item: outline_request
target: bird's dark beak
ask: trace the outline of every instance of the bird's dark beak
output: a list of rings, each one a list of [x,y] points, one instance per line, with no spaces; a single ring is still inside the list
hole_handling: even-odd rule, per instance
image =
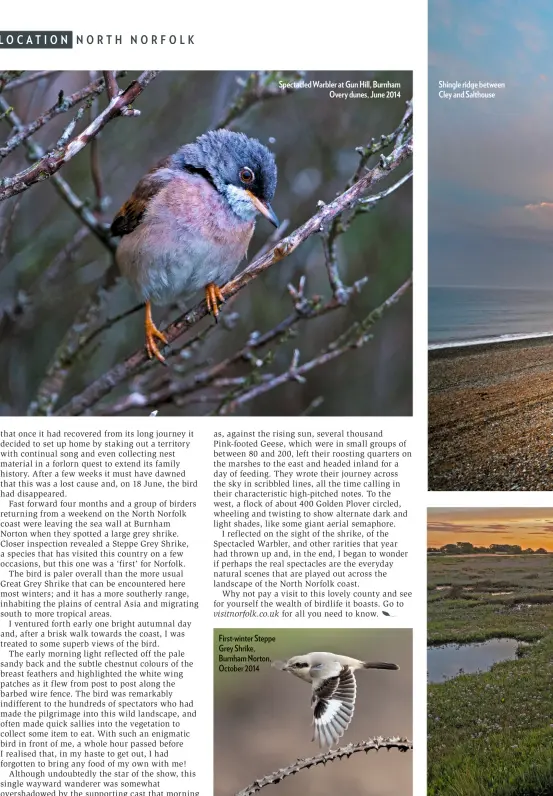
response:
[[[252,202],[258,211],[270,221],[277,229],[279,225],[279,221],[277,217],[270,204],[262,201],[252,193],[248,191],[248,194]]]

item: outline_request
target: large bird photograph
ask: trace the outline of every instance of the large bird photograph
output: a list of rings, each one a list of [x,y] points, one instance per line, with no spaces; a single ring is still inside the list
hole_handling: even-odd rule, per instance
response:
[[[412,414],[412,216],[413,130],[412,73],[408,72],[62,72],[0,72],[0,363],[4,375],[0,389],[0,414],[39,416],[180,416],[408,416]]]
[[[248,796],[267,786],[282,796],[333,796],[340,793],[350,796],[412,796],[412,631],[408,629],[321,628],[267,629],[215,629],[214,635],[214,796]]]

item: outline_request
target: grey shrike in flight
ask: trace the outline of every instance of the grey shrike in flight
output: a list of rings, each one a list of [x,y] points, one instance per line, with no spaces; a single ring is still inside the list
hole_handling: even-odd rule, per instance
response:
[[[393,663],[377,662],[367,662],[328,652],[312,652],[307,654],[293,657],[286,662],[274,661],[271,665],[276,668],[290,673],[311,684],[312,688],[311,706],[313,711],[313,740],[317,740],[320,747],[336,744],[348,728],[354,712],[356,693],[356,682],[354,671],[361,669],[377,669],[398,670],[399,666]]]

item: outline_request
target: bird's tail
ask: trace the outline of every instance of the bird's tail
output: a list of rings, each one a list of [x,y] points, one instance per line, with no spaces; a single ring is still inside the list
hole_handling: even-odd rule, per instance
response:
[[[397,664],[384,662],[363,662],[363,668],[368,669],[378,669],[395,670],[399,670],[400,667]]]

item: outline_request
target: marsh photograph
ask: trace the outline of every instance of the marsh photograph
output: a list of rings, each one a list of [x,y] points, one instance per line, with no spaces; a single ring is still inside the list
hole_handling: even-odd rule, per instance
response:
[[[0,96],[0,362],[5,376],[0,387],[1,415],[262,415],[409,416],[412,412],[412,229],[413,113],[411,72],[40,72],[3,72]]]
[[[553,693],[552,686],[553,636],[553,508],[432,508],[428,512],[428,796],[550,796],[553,792]]]

